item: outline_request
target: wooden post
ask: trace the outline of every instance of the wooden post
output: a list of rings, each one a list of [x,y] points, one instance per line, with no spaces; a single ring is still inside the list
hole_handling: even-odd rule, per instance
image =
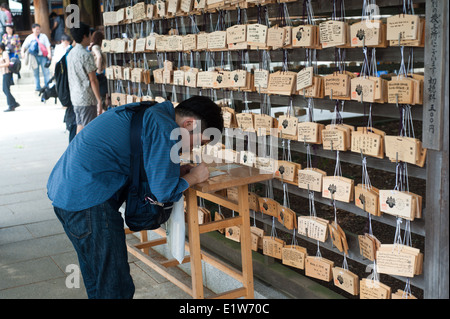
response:
[[[242,269],[243,277],[243,285],[246,289],[246,299],[254,299],[253,267],[252,262],[251,236],[250,227],[249,203],[248,196],[248,185],[241,185],[238,189],[239,215],[242,217],[242,225],[240,226],[241,242]]]
[[[200,237],[198,219],[198,214],[197,195],[195,190],[190,187],[187,191],[186,201],[187,205],[188,219],[189,247],[191,266],[192,288],[192,295],[194,299],[203,299],[204,297],[203,287],[202,266],[201,256]]]
[[[430,0],[426,2],[427,27],[425,53],[425,88],[424,113],[424,145],[430,148],[427,155],[426,209],[425,224],[426,233],[425,242],[425,249],[424,272],[425,280],[424,297],[428,299],[449,299],[449,235],[448,230],[449,216],[449,124],[443,120],[449,118],[449,76],[448,72],[449,64],[448,58],[449,54],[449,32],[448,1]],[[433,131],[429,130],[433,124]],[[429,110],[432,106],[435,111]]]
[[[48,1],[46,0],[34,0],[35,14],[35,23],[38,23],[41,27],[41,33],[42,33],[46,34],[49,40],[51,39],[51,35],[49,19]]]

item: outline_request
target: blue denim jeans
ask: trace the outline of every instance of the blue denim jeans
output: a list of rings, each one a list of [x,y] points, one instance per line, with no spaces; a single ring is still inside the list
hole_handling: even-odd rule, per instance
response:
[[[91,299],[130,299],[134,296],[135,287],[131,276],[128,262],[123,219],[119,211],[107,202],[101,204],[82,211],[73,212],[54,207],[54,211],[61,222],[78,255],[80,267],[88,297]]]
[[[41,88],[40,81],[40,75],[39,68],[41,68],[43,73],[44,79],[44,85],[45,87],[50,79],[50,73],[49,68],[45,68],[45,65],[47,61],[47,58],[43,56],[36,56],[37,66],[37,68],[33,70],[35,79],[36,89],[38,92]]]

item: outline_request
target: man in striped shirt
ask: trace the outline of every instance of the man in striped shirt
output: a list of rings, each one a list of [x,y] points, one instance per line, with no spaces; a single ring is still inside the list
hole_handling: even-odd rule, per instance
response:
[[[72,141],[53,169],[47,184],[48,196],[52,202],[56,214],[77,251],[84,282],[89,298],[132,298],[134,291],[134,285],[129,272],[123,218],[111,201],[116,192],[124,186],[130,173],[130,121],[133,114],[121,105],[104,113],[88,124]],[[176,202],[181,198],[182,192],[192,185],[205,181],[209,176],[209,171],[204,163],[197,166],[180,169],[179,158],[174,158],[172,149],[180,145],[179,133],[176,139],[171,138],[172,131],[184,128],[190,133],[187,142],[191,149],[195,139],[204,143],[210,139],[201,133],[208,128],[216,128],[220,133],[223,129],[223,120],[220,107],[206,97],[196,96],[182,102],[175,108],[170,101],[156,104],[145,111],[141,138],[143,150],[143,162],[150,189],[158,202]],[[184,137],[181,143],[187,143]],[[195,127],[200,123],[201,129]]]

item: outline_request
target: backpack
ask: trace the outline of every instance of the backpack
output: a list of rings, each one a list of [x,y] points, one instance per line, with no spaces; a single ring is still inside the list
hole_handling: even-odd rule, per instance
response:
[[[125,217],[125,222],[131,231],[136,231],[157,229],[169,219],[173,206],[173,202],[165,203],[159,203],[151,192],[143,165],[143,153],[141,140],[143,115],[146,109],[156,104],[156,102],[143,102],[139,103],[133,103],[126,106],[124,110],[134,112],[131,121],[130,138],[131,156],[130,175],[125,186],[113,196],[117,208],[126,200]]]
[[[56,83],[56,89],[57,95],[62,105],[67,107],[72,105],[70,95],[70,91],[68,78],[67,63],[66,57],[70,50],[70,48],[66,53],[55,65],[54,76]]]
[[[28,50],[31,55],[38,56],[39,54],[39,45],[36,39],[32,39],[34,40],[31,40]]]
[[[10,62],[9,69],[12,73],[19,74],[19,73],[21,69],[21,60],[16,57],[14,57],[10,59]]]

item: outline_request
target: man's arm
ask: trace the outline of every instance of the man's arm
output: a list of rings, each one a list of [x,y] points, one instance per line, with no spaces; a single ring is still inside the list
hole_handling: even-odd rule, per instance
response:
[[[103,112],[102,105],[102,101],[99,88],[99,84],[96,76],[96,72],[95,71],[91,71],[93,72],[88,73],[88,75],[90,82],[91,87],[97,100],[97,114],[99,115]]]

